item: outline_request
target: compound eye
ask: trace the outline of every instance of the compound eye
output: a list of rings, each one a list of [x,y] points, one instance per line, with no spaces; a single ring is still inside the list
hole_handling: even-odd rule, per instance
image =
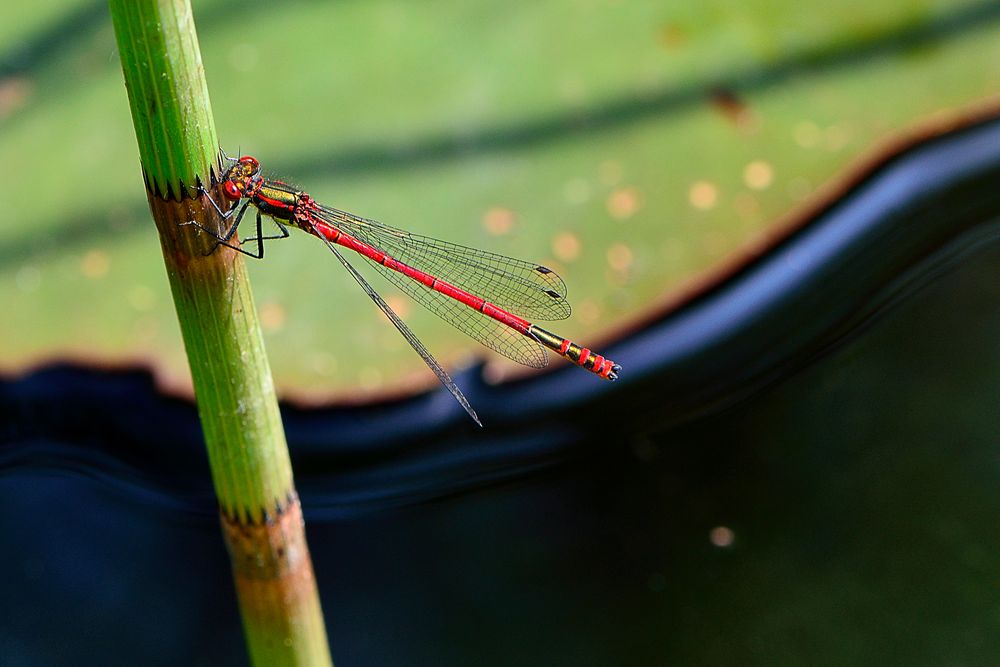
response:
[[[260,165],[257,159],[251,156],[242,156],[239,161],[242,163],[250,165],[254,171],[258,170]]]
[[[236,200],[241,198],[242,194],[233,180],[228,180],[223,183],[223,189],[225,194],[228,198]]]

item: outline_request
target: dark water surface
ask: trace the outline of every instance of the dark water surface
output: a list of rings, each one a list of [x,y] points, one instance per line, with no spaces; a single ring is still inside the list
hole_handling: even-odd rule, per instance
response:
[[[473,368],[460,379],[488,426],[477,432],[442,392],[360,409],[286,410],[284,414],[335,659],[338,665],[990,665],[1000,657],[1000,408],[1000,125],[987,123],[924,146],[880,169],[806,228],[713,291],[607,350],[633,372],[617,385],[581,382],[573,369],[494,388],[482,382]],[[242,665],[246,654],[193,405],[158,395],[147,374],[54,367],[0,382],[0,529],[3,533],[0,656],[3,665]]]

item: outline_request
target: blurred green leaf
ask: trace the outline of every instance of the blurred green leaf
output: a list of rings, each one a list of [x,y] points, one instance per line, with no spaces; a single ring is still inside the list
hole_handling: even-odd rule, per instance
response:
[[[197,17],[221,140],[229,150],[255,154],[274,176],[297,183],[322,201],[417,232],[551,264],[565,275],[576,314],[556,330],[586,343],[760,239],[777,219],[883,138],[933,114],[973,104],[1000,89],[1000,10],[995,3],[903,0],[880,3],[853,1],[822,6],[788,1],[711,1],[694,6],[565,0],[537,3],[288,2],[258,7],[219,1],[200,4]],[[183,352],[140,198],[136,154],[109,27],[97,22],[65,46],[0,80],[0,164],[8,165],[0,190],[5,205],[0,233],[0,308],[11,314],[3,328],[8,369],[57,354],[117,361],[157,357],[166,376],[184,381]],[[320,245],[302,234],[270,248],[267,261],[251,266],[275,376],[286,393],[374,390],[405,378],[430,384],[434,379]],[[458,365],[475,355],[501,361],[373,278],[441,361]],[[46,23],[34,22],[0,46],[0,64],[44,32]],[[66,13],[88,4],[65,1]]]

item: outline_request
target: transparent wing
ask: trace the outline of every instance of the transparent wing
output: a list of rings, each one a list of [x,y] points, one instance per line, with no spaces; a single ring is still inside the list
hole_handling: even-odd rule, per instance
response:
[[[549,358],[544,347],[537,342],[454,299],[432,289],[421,283],[366,257],[367,261],[391,283],[446,322],[487,347],[518,363],[535,368],[546,367]],[[468,259],[479,255],[478,272],[467,268],[459,278],[455,277],[455,260],[461,260],[461,255],[454,253],[451,258],[435,257],[435,266],[451,271],[443,275],[431,274],[488,300],[503,296],[509,301],[515,293],[532,295],[538,292],[540,283],[536,282],[529,288],[526,282],[518,282],[511,279],[514,274],[510,272],[495,271],[498,280],[507,275],[507,285],[517,285],[517,289],[492,287],[475,292],[463,280],[474,274],[481,282],[486,280],[482,256],[490,256],[527,267],[536,265],[473,249],[440,242],[442,248],[450,246],[464,250]],[[377,235],[370,231],[377,223],[363,223],[349,214],[350,220],[346,221],[323,214],[320,218],[347,234],[429,274],[433,268],[423,245],[425,237],[416,237],[400,230],[391,230],[408,238],[410,251],[404,258],[392,254],[402,246],[394,241],[384,227]],[[412,259],[417,252],[422,252],[425,260],[419,264]],[[545,295],[550,302],[561,301],[569,311],[565,300]],[[526,312],[524,308],[516,309],[501,303],[494,304],[516,311]],[[472,266],[471,261],[458,264],[463,267]],[[555,273],[543,274],[531,270],[541,276],[555,276]],[[550,310],[562,307],[549,305]],[[563,282],[556,276],[558,283]]]
[[[376,221],[362,218],[334,208],[319,206],[319,217],[352,236],[387,253],[395,259],[459,287],[515,314],[534,320],[556,320],[568,318],[572,309],[566,299],[566,285],[562,278],[552,270],[538,264],[407,232]]]
[[[547,365],[549,357],[544,347],[533,340],[485,315],[398,272],[366,258],[370,264],[388,280],[409,296],[449,324],[489,348],[518,363],[535,368],[541,368]]]
[[[434,373],[442,384],[453,396],[476,423],[482,427],[480,419],[464,395],[451,378],[415,335],[364,278],[347,260],[338,250],[334,244],[320,236],[320,237],[366,293],[377,305]]]

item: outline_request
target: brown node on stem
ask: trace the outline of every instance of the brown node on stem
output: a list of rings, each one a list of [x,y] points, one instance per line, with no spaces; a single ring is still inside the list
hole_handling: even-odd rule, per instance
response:
[[[242,602],[265,616],[275,613],[278,607],[294,604],[294,600],[312,596],[315,590],[313,569],[305,539],[304,525],[299,498],[294,493],[282,511],[261,522],[243,522],[220,511],[220,518],[231,561],[238,594]]]

